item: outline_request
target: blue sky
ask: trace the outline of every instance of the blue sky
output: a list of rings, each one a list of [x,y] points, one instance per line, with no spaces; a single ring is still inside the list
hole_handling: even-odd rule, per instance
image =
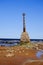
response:
[[[43,39],[43,0],[0,0],[0,38],[20,38],[22,31],[23,26],[22,23],[23,25],[22,18],[22,14],[23,12],[26,13],[26,29],[30,37],[30,38],[39,39]]]

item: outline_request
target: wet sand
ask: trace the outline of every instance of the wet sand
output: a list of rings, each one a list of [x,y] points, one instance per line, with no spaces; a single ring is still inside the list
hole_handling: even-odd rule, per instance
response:
[[[43,62],[43,55],[42,58],[37,58],[36,54],[38,50],[34,49],[21,46],[15,46],[13,47],[0,47],[0,65],[37,65],[35,64],[39,65],[43,65],[43,64],[42,60]],[[34,61],[34,60],[38,60],[39,61]],[[42,61],[40,61],[41,59]],[[32,60],[33,60],[33,61],[32,62]]]

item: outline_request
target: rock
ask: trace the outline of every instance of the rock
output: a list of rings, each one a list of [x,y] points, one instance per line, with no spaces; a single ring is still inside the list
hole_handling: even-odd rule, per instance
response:
[[[20,41],[23,42],[30,42],[30,39],[27,32],[22,32],[21,38]]]

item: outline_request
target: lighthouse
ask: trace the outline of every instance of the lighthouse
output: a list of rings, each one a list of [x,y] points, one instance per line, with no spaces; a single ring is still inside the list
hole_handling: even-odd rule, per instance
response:
[[[28,33],[26,31],[25,19],[25,13],[22,14],[23,20],[23,31],[21,35],[20,42],[26,43],[30,42],[30,39]]]

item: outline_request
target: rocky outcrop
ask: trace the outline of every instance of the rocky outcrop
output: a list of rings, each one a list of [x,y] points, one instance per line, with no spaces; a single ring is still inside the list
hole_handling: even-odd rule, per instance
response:
[[[27,32],[22,32],[20,41],[23,42],[30,42],[30,39]]]

